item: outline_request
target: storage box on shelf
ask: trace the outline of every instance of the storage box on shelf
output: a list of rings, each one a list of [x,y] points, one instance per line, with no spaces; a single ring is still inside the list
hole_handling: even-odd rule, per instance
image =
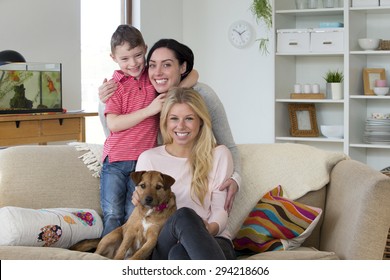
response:
[[[374,7],[379,6],[379,2],[383,0],[352,0],[352,7]]]
[[[344,49],[344,28],[316,28],[312,30],[311,34],[310,51],[313,52],[342,52]]]
[[[307,53],[310,49],[310,29],[281,29],[277,31],[277,52],[282,53]]]
[[[342,52],[344,47],[344,35],[343,28],[316,28],[312,29],[281,29],[277,30],[277,53],[289,53],[328,52]]]

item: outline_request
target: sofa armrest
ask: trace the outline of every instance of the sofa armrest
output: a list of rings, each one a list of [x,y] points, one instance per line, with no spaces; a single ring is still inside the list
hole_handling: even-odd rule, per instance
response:
[[[330,182],[328,186],[325,215],[321,231],[321,237],[320,250],[333,251],[342,259],[382,259],[390,225],[390,178],[372,169],[366,165],[353,160],[345,160],[338,163],[332,170]]]

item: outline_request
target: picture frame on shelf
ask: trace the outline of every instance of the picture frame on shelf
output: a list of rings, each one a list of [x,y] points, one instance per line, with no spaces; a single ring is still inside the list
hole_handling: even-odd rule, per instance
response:
[[[363,71],[363,77],[364,91],[364,95],[375,95],[373,89],[375,86],[375,80],[385,80],[386,78],[386,73],[384,68],[364,68]]]
[[[296,137],[318,137],[319,133],[316,116],[316,109],[314,103],[289,103],[288,106],[290,121],[291,126],[290,131],[291,136]]]

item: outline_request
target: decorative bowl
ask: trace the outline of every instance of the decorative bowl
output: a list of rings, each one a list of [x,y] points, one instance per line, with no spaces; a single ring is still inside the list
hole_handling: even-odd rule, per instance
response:
[[[389,91],[389,87],[374,87],[374,89],[373,90],[376,95],[386,95]]]
[[[378,48],[379,47],[380,39],[366,38],[360,38],[362,39],[358,39],[358,43],[360,47],[364,50],[374,50]]]
[[[343,138],[344,136],[344,126],[342,125],[321,125],[320,130],[321,128],[321,132],[325,137],[330,138]]]

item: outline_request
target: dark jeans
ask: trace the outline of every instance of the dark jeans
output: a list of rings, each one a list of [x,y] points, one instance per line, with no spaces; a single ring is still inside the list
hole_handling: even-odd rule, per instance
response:
[[[135,189],[134,183],[128,175],[135,170],[136,162],[138,161],[122,161],[109,163],[108,157],[104,160],[101,174],[100,187],[100,201],[103,213],[103,220],[104,228],[102,236],[104,236],[116,228],[124,224],[134,209],[134,206],[131,201],[132,199],[132,195]]]
[[[219,237],[213,237],[207,230],[201,218],[197,215],[195,211],[189,208],[184,207],[177,210],[168,220],[163,227],[158,238],[158,241],[152,255],[152,259],[159,260],[212,260],[235,259],[236,257],[231,241],[225,238]]]

